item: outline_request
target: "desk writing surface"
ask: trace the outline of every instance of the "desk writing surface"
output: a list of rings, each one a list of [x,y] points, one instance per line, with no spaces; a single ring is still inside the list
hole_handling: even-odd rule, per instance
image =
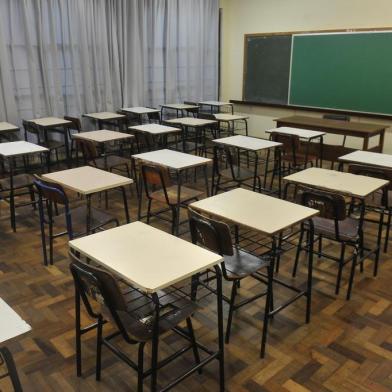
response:
[[[370,177],[332,170],[319,168],[309,168],[282,178],[285,181],[307,186],[314,187],[354,197],[363,198],[369,195],[387,185],[390,181]]]
[[[371,135],[372,133],[376,133],[388,127],[386,125],[374,124],[358,122],[346,121],[312,117],[302,116],[288,116],[290,117],[279,118],[274,121],[285,123],[295,124],[301,126],[309,126],[334,130],[339,131],[351,131],[360,135]]]
[[[59,184],[66,188],[82,194],[87,195],[114,188],[128,185],[134,182],[132,179],[89,166],[83,166],[77,168],[69,169],[45,174],[41,176],[46,180],[51,181]]]
[[[6,122],[0,122],[0,134],[1,132],[18,131],[19,129],[19,127],[10,123]]]
[[[160,105],[161,107],[178,110],[195,109],[196,109],[200,106],[195,105],[185,104],[179,104],[181,103],[175,104],[175,103],[173,104],[166,104]]]
[[[31,326],[22,319],[0,296],[0,343],[4,343],[9,340],[16,337],[26,333],[31,330]]]
[[[151,134],[156,135],[175,132],[179,132],[182,130],[181,129],[164,125],[152,123],[151,124],[147,124],[134,126],[129,127],[128,129],[144,132],[150,133]]]
[[[59,126],[70,125],[71,121],[56,117],[44,117],[46,118],[42,118],[30,120],[30,122],[42,127],[54,127]]]
[[[324,132],[304,129],[289,127],[280,127],[278,128],[266,130],[266,133],[275,133],[273,132],[284,133],[290,135],[296,135],[300,137],[300,138],[307,139],[317,138],[326,135],[326,133]]]
[[[144,153],[132,155],[134,159],[160,165],[171,169],[178,170],[204,165],[212,163],[212,159],[193,155],[177,151],[166,149],[162,149]]]
[[[383,153],[379,153],[359,150],[342,156],[338,158],[340,161],[356,163],[361,164],[365,164],[373,166],[384,167],[382,168],[392,169],[392,155]]]
[[[233,104],[229,102],[225,102],[219,101],[209,100],[211,101],[205,101],[199,102],[200,105],[204,105],[215,106],[219,107],[222,106],[233,106]]]
[[[215,119],[219,121],[232,121],[241,120],[245,120],[249,118],[249,116],[232,114],[226,113],[216,113],[218,114],[214,114]]]
[[[218,122],[215,120],[211,120],[198,118],[190,117],[184,117],[180,118],[177,118],[164,121],[167,123],[178,124],[180,124],[185,126],[200,127],[213,124],[215,124]]]
[[[198,246],[141,222],[135,222],[77,239],[69,242],[70,247],[105,267],[128,282],[148,293],[153,293],[186,279],[197,273],[205,270],[221,262],[223,257]]]
[[[129,134],[116,131],[106,130],[96,130],[92,131],[77,133],[72,135],[73,138],[87,140],[98,143],[103,143],[118,140],[133,138],[134,136]]]
[[[47,148],[36,144],[24,141],[17,141],[11,142],[0,143],[0,155],[4,157],[9,157],[21,155],[39,153],[43,152],[47,152],[48,150]]]
[[[112,112],[98,112],[96,113],[90,113],[84,114],[84,116],[98,120],[106,120],[117,119],[121,119],[126,117],[125,115]]]
[[[252,137],[240,135],[234,135],[236,136],[231,136],[223,138],[213,140],[213,143],[231,146],[246,150],[257,151],[278,147],[282,145],[282,143],[275,142],[263,139]]]
[[[142,114],[155,113],[159,113],[159,111],[160,110],[151,108],[143,107],[131,107],[127,108],[121,108],[122,111],[124,111],[136,114]]]
[[[278,233],[285,229],[314,216],[320,213],[316,210],[283,200],[241,188],[237,188],[190,204],[191,208],[198,211],[213,215],[222,219],[260,232],[267,235],[273,235]]]

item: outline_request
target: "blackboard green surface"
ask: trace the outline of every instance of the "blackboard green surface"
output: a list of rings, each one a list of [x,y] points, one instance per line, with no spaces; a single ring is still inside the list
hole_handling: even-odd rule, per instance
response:
[[[373,113],[392,114],[392,32],[367,32],[365,33],[350,33],[294,35],[293,42],[289,105],[293,105]]]
[[[246,60],[245,65],[243,98],[248,101],[263,102],[273,104],[287,104],[288,100],[288,92],[290,69],[291,43],[292,39],[292,35],[269,35],[267,36],[250,36],[246,37],[245,44]]]

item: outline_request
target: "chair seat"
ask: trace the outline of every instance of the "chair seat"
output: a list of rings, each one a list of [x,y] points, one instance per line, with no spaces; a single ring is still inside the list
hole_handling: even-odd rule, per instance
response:
[[[306,155],[301,153],[296,153],[295,156],[295,161],[297,165],[301,165],[308,162],[316,161],[318,160],[318,156],[311,154]],[[294,155],[289,153],[287,153],[282,156],[282,160],[288,162],[293,163],[294,161]]]
[[[233,179],[232,172],[230,168],[222,170],[220,170],[220,173],[222,177],[239,181],[243,181],[251,179],[255,178],[254,177],[254,171],[248,169],[243,167],[233,165],[233,169],[235,178]]]
[[[258,257],[242,250],[241,249],[233,248],[234,255],[230,256],[224,255],[224,262],[227,274],[227,280],[233,280],[240,279],[250,275],[256,272],[265,267],[269,266],[270,262],[268,257],[264,256]]]
[[[87,207],[84,205],[71,209],[72,224],[73,232],[74,236],[78,236],[86,234],[86,227]],[[107,224],[116,222],[116,218],[110,214],[103,210],[91,207],[90,224],[91,230],[95,230]],[[64,229],[65,223],[65,218],[64,213],[54,216],[54,228],[60,231]]]
[[[182,204],[190,200],[195,199],[203,195],[204,192],[183,186],[181,186],[180,201]],[[177,204],[177,199],[178,185],[173,185],[166,188],[167,193],[169,201],[169,204],[173,205]],[[166,203],[165,195],[162,189],[154,192],[153,191],[150,195],[152,199],[165,203]]]
[[[13,176],[13,185],[14,189],[18,189],[33,186],[33,176],[29,174],[19,174]],[[10,190],[10,179],[8,176],[7,178],[1,179],[0,182],[0,187],[1,191],[6,191]]]
[[[341,240],[348,241],[356,241],[358,238],[358,234],[359,220],[349,217],[344,220],[339,222],[339,235]],[[313,217],[314,231],[315,234],[324,236],[333,240],[336,239],[335,232],[335,220],[318,217]],[[306,222],[304,227],[308,228],[308,223]]]
[[[151,340],[153,333],[153,329],[155,317],[154,310],[154,306],[151,300],[147,297],[134,290],[124,296],[127,304],[127,312],[117,312],[126,328],[129,335],[139,342]],[[162,334],[172,329],[182,321],[189,317],[194,313],[198,306],[193,302],[185,298],[170,294],[166,294],[163,292],[159,293],[161,307],[160,311],[159,328],[159,333]],[[103,313],[109,320],[111,317],[105,309]]]
[[[128,159],[120,156],[114,155],[107,155],[106,159],[103,157],[98,158],[93,161],[92,161],[88,163],[100,169],[105,170],[110,170],[114,168],[117,168],[121,166],[126,166],[130,168],[132,162]]]

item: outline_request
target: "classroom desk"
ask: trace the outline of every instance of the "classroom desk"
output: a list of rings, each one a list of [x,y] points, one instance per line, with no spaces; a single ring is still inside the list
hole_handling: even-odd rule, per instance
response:
[[[274,269],[274,263],[280,251],[281,251],[277,245],[277,238],[284,230],[302,222],[309,221],[310,231],[309,247],[312,249],[313,245],[313,235],[312,230],[313,226],[311,218],[319,214],[318,210],[313,209],[269,196],[247,190],[241,188],[237,188],[190,204],[190,208],[202,213],[216,217],[229,222],[237,226],[241,226],[254,230],[271,238],[272,242],[272,254],[271,268]],[[306,314],[306,322],[310,321],[312,281],[313,252],[308,252],[308,273],[307,286],[305,290],[299,289],[274,278],[275,282],[280,284],[297,292],[291,299],[275,308],[269,312],[265,312],[261,348],[261,355],[264,356],[267,334],[267,330],[269,319],[275,314],[290,304],[303,296],[307,297]]]
[[[187,140],[189,128],[194,128],[196,132],[195,141],[195,150],[197,153],[197,143],[200,130],[201,131],[206,127],[217,124],[217,121],[215,120],[204,119],[191,117],[183,117],[164,121],[167,123],[183,126],[183,139],[182,137],[183,145],[183,151],[186,152],[187,150]]]
[[[219,359],[220,389],[224,391],[224,358],[221,273],[219,266],[222,260],[221,256],[141,222],[136,222],[70,241],[69,245],[71,249],[92,260],[148,295],[151,295],[156,305],[156,314],[152,340],[153,350],[151,385],[151,390],[156,391],[157,368],[156,364],[159,333],[159,300],[162,295],[161,290],[167,289],[174,284],[190,279],[193,275],[211,268],[215,269],[217,277],[217,302],[219,346],[218,351],[211,353],[208,360],[202,360],[206,364],[213,358]]]
[[[157,124],[151,123],[153,124],[148,124],[133,126],[129,127],[128,129],[133,131],[142,133],[148,135],[152,138],[154,148],[157,148],[158,144],[158,140],[161,136],[165,138],[165,145],[166,141],[167,135],[180,133],[182,130],[178,128]],[[148,146],[150,150],[152,146]]]
[[[69,146],[68,130],[67,128],[72,125],[71,121],[56,117],[44,117],[46,118],[41,118],[29,120],[32,123],[38,126],[40,130],[42,130],[44,134],[45,142],[48,142],[48,131],[55,130],[63,134],[64,140],[66,158],[68,167],[71,165],[70,159],[71,161]]]
[[[8,139],[9,134],[15,133],[19,131],[20,129],[19,127],[7,122],[0,122],[0,139],[2,138]]]
[[[209,106],[210,108],[211,114],[213,113],[213,109],[216,108],[218,110],[225,106],[230,107],[231,113],[232,114],[234,114],[234,111],[233,104],[229,102],[216,101],[210,100],[212,101],[205,101],[199,102],[199,105],[202,106]]]
[[[31,331],[31,326],[22,319],[0,296],[0,344],[4,344],[8,341],[20,336]],[[7,366],[7,373],[1,375],[1,378],[9,376],[11,379],[15,391],[23,391],[19,381],[14,363],[10,352],[7,347],[3,346],[0,349],[0,362],[6,362]]]
[[[319,151],[320,163],[320,167],[322,167],[323,147],[323,137],[326,133],[326,132],[310,130],[291,127],[280,127],[278,128],[266,130],[266,133],[272,134],[276,132],[285,134],[290,135],[298,136],[302,140],[306,141],[307,145],[306,146],[307,150],[306,151],[306,157],[309,153],[309,148],[310,144],[309,143],[315,140],[319,139],[319,144],[320,148]]]
[[[125,189],[125,186],[132,184],[133,180],[129,178],[125,177],[89,166],[84,166],[42,175],[43,179],[59,184],[65,188],[72,190],[86,197],[87,210],[86,219],[86,233],[90,233],[91,215],[91,197],[93,194],[117,188],[121,188],[123,196],[124,209],[125,213],[126,221],[129,222],[129,214]]]
[[[143,122],[143,115],[146,115],[156,113],[160,113],[160,111],[161,110],[152,108],[144,107],[131,107],[127,108],[121,108],[121,111],[133,114],[134,115],[138,118],[138,120],[140,123],[141,125]]]
[[[258,152],[265,150],[278,149],[278,160],[279,172],[280,174],[280,147],[283,145],[280,143],[258,138],[240,135],[237,135],[213,140],[213,143],[219,145],[224,146],[228,146],[236,148],[239,155],[241,150],[248,152],[254,153],[254,176],[253,189],[256,189],[256,179],[258,175],[259,156]],[[264,189],[266,186],[266,179],[268,171],[268,158],[265,161],[266,168],[265,166]],[[279,174],[279,195],[281,194],[281,177]]]
[[[176,103],[178,104],[166,104],[160,105],[161,107],[161,120],[163,120],[163,110],[166,109],[172,110],[176,111],[176,117],[180,116],[184,117],[185,113],[188,110],[197,109],[200,107],[196,105],[195,105]]]
[[[16,231],[15,203],[14,186],[15,178],[14,174],[15,166],[15,157],[22,157],[46,153],[47,169],[49,172],[50,166],[49,150],[45,147],[32,143],[24,141],[16,141],[14,142],[10,142],[0,143],[0,156],[4,159],[8,160],[9,166],[9,187],[10,191],[9,196],[10,204],[10,208],[11,226],[14,232]],[[27,176],[27,174],[20,174],[23,176]]]
[[[344,135],[344,142],[347,136],[359,137],[363,139],[363,150],[369,150],[378,152],[382,152],[383,148],[385,132],[387,125],[383,125],[345,121],[336,120],[303,116],[290,116],[276,119],[277,127],[285,126],[302,128],[316,130],[333,134]],[[329,155],[334,156],[334,149],[336,153],[336,146],[325,145],[325,153],[326,159],[329,159]],[[379,134],[379,144],[369,149],[369,139]],[[345,146],[343,141],[343,149],[342,154],[353,151]]]
[[[229,134],[234,135],[235,133],[235,122],[242,121],[244,122],[245,126],[245,135],[248,136],[248,125],[247,121],[249,117],[250,116],[222,113],[216,113],[218,114],[214,114],[215,119],[217,120],[219,124],[219,129],[220,127],[220,123],[225,122],[223,123],[227,123],[227,129]]]
[[[131,157],[137,162],[145,162],[162,166],[174,171],[176,174],[176,178],[178,187],[177,194],[177,212],[176,216],[177,220],[176,227],[177,236],[179,231],[180,207],[180,203],[182,180],[182,174],[185,170],[193,168],[202,167],[204,170],[204,174],[206,193],[208,197],[209,193],[207,169],[207,166],[212,163],[212,159],[197,156],[167,149],[163,149],[134,155]],[[142,193],[140,190],[138,213],[138,220],[141,220],[141,201]],[[143,188],[141,183],[142,179],[140,175],[140,179],[139,190]]]
[[[392,155],[389,154],[358,150],[348,154],[339,157],[339,161],[342,163],[352,163],[361,164],[383,168],[388,169],[392,169]]]
[[[83,114],[83,117],[86,117],[94,120],[97,121],[98,126],[99,130],[104,128],[103,124],[106,123],[110,123],[115,122],[119,127],[120,122],[126,119],[126,115],[116,113],[112,112],[99,112],[95,113],[91,113]]]

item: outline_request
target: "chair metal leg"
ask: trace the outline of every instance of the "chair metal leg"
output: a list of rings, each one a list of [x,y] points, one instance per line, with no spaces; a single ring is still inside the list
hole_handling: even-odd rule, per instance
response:
[[[103,323],[102,316],[99,316],[97,323],[97,327],[96,348],[96,380],[100,382],[101,376],[101,367],[102,339],[102,335]]]
[[[386,227],[386,232],[384,246],[384,253],[386,253],[388,249],[389,236],[390,232],[391,223],[392,213],[392,209],[389,209],[388,212],[388,217]]]
[[[13,388],[15,392],[23,392],[23,391],[18,375],[14,360],[9,350],[5,347],[1,347],[0,350],[0,357],[2,357],[6,365],[9,377],[10,377]]]
[[[349,300],[351,296],[351,294],[354,278],[356,265],[357,261],[358,254],[358,250],[357,247],[354,251],[354,255],[353,257],[351,269],[350,274],[349,283],[347,293],[346,300]]]
[[[193,353],[195,360],[196,364],[199,364],[200,362],[200,357],[194,333],[194,331],[191,319],[189,316],[186,320],[188,331],[190,339],[192,346]],[[200,374],[202,373],[202,369],[199,369],[198,372]]]
[[[337,295],[339,294],[341,281],[343,266],[344,268],[345,254],[346,243],[341,243],[341,252],[339,262],[337,278],[336,282],[335,293]]]
[[[303,225],[301,225],[301,228],[299,240],[297,247],[295,260],[293,268],[292,275],[294,277],[296,276],[299,259],[300,253],[302,249],[302,243],[303,239],[304,231]]]
[[[75,293],[75,332],[76,354],[76,361],[77,377],[81,377],[82,372],[81,351],[81,324],[80,315],[80,296],[78,291],[76,288]]]
[[[148,199],[147,212],[147,224],[151,223],[150,222],[151,207],[152,201],[151,199]]]
[[[137,390],[138,392],[142,392],[143,390],[144,370],[144,351],[145,343],[141,343],[139,344],[138,353],[138,383]]]
[[[235,299],[237,292],[237,281],[233,281],[229,306],[229,310],[227,324],[226,330],[225,343],[227,344],[229,343],[231,328],[233,313],[234,311]]]

